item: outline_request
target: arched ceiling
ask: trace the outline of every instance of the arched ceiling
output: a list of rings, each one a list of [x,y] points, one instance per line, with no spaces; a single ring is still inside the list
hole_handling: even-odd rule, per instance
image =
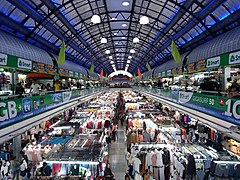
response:
[[[126,69],[126,64],[129,64],[128,71],[133,74],[137,72],[139,66],[142,73],[147,70],[146,65],[147,61],[152,68],[162,64],[172,58],[170,44],[173,38],[179,48],[181,54],[191,50],[201,44],[239,25],[240,4],[240,0],[0,0],[0,29],[16,36],[42,48],[50,52],[57,54],[62,38],[67,43],[67,58],[72,61],[89,69],[93,61],[95,65],[95,72],[100,72],[103,67],[105,73],[112,73],[113,69],[112,64],[115,64],[116,70],[122,70]],[[102,23],[94,24],[90,21],[93,15],[99,15]],[[147,16],[150,22],[144,26],[138,22],[142,16]],[[107,38],[107,44],[101,44],[101,37]],[[135,37],[139,37],[140,43],[132,43]],[[128,7],[121,4],[125,1],[129,2]],[[135,53],[130,53],[131,48],[135,50]],[[106,50],[110,50],[110,54],[105,53]],[[133,58],[128,59],[129,55]],[[125,27],[121,26],[126,23]],[[112,59],[108,58],[112,55]]]

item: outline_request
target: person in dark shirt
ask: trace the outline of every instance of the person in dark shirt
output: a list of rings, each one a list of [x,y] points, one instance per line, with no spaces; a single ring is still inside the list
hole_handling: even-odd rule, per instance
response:
[[[110,164],[107,164],[106,168],[104,172],[104,174],[105,180],[113,180],[113,174],[110,167]]]
[[[45,162],[43,162],[43,165],[41,169],[40,170],[42,176],[50,176],[52,171],[49,165]]]
[[[25,93],[25,89],[22,87],[21,83],[19,83],[16,85],[15,94],[21,95]]]

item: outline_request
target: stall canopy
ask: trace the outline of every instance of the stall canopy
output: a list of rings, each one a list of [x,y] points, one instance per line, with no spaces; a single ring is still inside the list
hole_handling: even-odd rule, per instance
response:
[[[238,27],[224,34],[219,36],[208,42],[204,44],[199,46],[196,48],[189,54],[188,59],[188,63],[192,63],[212,57],[220,55],[228,52],[235,51],[240,49],[240,27]]]
[[[22,40],[6,33],[2,31],[0,31],[0,52],[3,53],[19,57],[33,61],[50,65],[53,65],[52,59],[51,58],[47,52],[40,48]]]

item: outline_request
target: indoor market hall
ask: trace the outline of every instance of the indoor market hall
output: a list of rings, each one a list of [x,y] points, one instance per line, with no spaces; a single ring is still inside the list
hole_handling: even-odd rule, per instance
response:
[[[0,0],[0,180],[240,180],[240,4],[240,0]]]

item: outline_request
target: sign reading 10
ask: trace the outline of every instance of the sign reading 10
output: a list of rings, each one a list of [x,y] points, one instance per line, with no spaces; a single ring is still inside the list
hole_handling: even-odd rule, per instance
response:
[[[231,109],[232,102],[230,98],[229,100],[226,101],[227,109],[227,111],[225,111],[225,115],[230,116],[232,116],[237,119],[240,119],[240,114],[238,113],[238,109],[240,104],[240,100],[236,100],[238,101],[234,102],[232,108]]]

